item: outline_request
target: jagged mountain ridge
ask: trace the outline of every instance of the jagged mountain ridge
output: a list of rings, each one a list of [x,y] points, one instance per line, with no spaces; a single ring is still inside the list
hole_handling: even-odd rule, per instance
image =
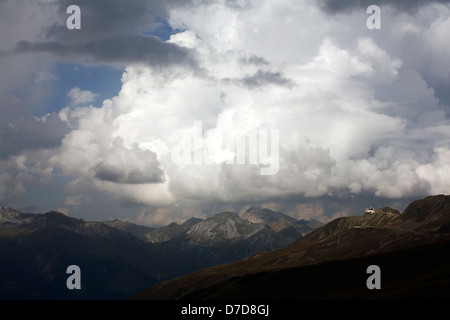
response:
[[[236,241],[250,237],[264,228],[264,224],[260,223],[251,223],[250,221],[240,218],[237,213],[229,212],[223,212],[196,224],[187,233],[187,238],[193,243],[197,245],[214,245],[228,241]]]
[[[380,208],[372,215],[350,216],[336,219],[310,233],[294,243],[282,249],[254,255],[246,259],[229,264],[207,268],[193,274],[161,283],[133,297],[137,299],[262,299],[276,299],[280,297],[285,299],[346,298],[359,296],[372,298],[378,295],[369,295],[365,286],[365,269],[368,265],[380,263],[390,268],[384,287],[391,288],[378,294],[379,297],[392,297],[401,298],[401,294],[416,297],[423,297],[422,290],[431,296],[446,295],[450,288],[450,262],[443,248],[450,248],[450,195],[437,195],[412,202],[401,214],[393,208]],[[432,293],[429,283],[435,283],[440,291]],[[427,261],[421,260],[421,256],[414,257],[415,253],[426,256]],[[431,273],[427,276],[422,275],[423,270]],[[414,283],[417,287],[411,287],[410,283]],[[421,263],[413,262],[418,258]],[[406,279],[405,274],[412,278]]]
[[[302,236],[319,227],[324,224],[320,222],[315,220],[297,220],[292,217],[282,213],[278,212],[265,208],[261,208],[253,206],[245,211],[242,215],[242,219],[248,220],[249,222],[256,223],[268,224],[275,232],[279,232],[285,229],[290,228],[291,230],[287,232],[296,233]]]
[[[299,238],[286,239],[267,225],[251,223],[232,213],[219,214],[205,220],[193,218],[180,225],[174,224],[159,228],[151,228],[117,220],[101,222],[73,218],[57,212],[49,212],[44,214],[22,213],[12,208],[0,208],[0,279],[0,297],[12,299],[120,299],[144,289],[150,285],[219,263],[226,263],[246,257],[257,252],[277,249]],[[81,292],[71,292],[65,288],[66,273],[65,268],[72,264],[80,265],[83,272],[83,280],[88,288]],[[210,235],[199,242],[193,237],[211,223]],[[236,225],[238,232],[223,233]],[[241,230],[241,225],[246,227]]]
[[[282,218],[288,221],[293,223],[297,222],[297,220],[289,216],[282,213],[271,210],[266,208],[262,208],[251,206],[242,214],[242,218],[252,223],[263,223],[268,224],[276,221]]]
[[[156,228],[145,235],[145,239],[147,242],[158,243],[167,241],[184,236],[190,229],[191,227],[204,220],[199,218],[191,218],[186,221],[180,225],[174,222],[164,227]]]
[[[255,207],[251,207],[241,215],[233,212],[222,212],[206,219],[192,218],[182,224],[172,223],[168,226],[157,228],[148,232],[145,236],[146,240],[150,242],[157,243],[163,242],[182,237],[186,237],[191,244],[205,246],[213,246],[217,244],[229,241],[234,242],[251,237],[263,229],[267,225],[277,234],[282,231],[290,234],[288,243],[296,240],[323,224],[317,221],[301,220],[297,220],[285,214],[267,209],[263,209]],[[289,228],[293,230],[284,231]],[[284,237],[281,232],[279,236]]]
[[[253,206],[246,210],[242,215],[232,212],[222,212],[206,219],[195,218],[191,218],[181,224],[173,222],[166,226],[152,228],[138,225],[125,221],[113,220],[103,222],[109,225],[131,233],[141,239],[148,242],[155,243],[160,243],[170,241],[178,238],[185,237],[190,240],[192,244],[205,246],[209,246],[228,241],[238,241],[244,239],[249,238],[259,231],[263,230],[265,226],[269,226],[275,233],[280,233],[280,237],[285,237],[284,234],[289,238],[289,243],[300,238],[323,224],[314,220],[297,220],[285,214],[267,209],[258,208]]]
[[[286,215],[279,213],[274,214],[280,219],[272,223],[253,223],[241,215],[233,212],[223,212],[203,220],[198,220],[191,224],[189,228],[183,225],[178,225],[174,223],[165,228],[157,229],[166,232],[168,228],[177,229],[179,233],[172,233],[171,237],[166,233],[165,236],[160,234],[158,237],[168,239],[161,243],[176,251],[181,251],[192,257],[209,265],[221,264],[242,259],[257,252],[264,251],[269,251],[281,248],[301,238],[302,234],[297,231],[293,226],[297,221],[291,217],[291,221],[284,225],[282,220],[286,221]],[[309,224],[310,222],[300,221],[301,227],[304,232],[311,231],[316,222]],[[265,213],[269,216],[273,211],[267,209]],[[269,217],[269,221],[275,220]]]

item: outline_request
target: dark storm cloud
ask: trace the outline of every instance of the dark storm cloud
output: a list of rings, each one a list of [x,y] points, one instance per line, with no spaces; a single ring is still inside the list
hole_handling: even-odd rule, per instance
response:
[[[163,183],[164,181],[161,170],[161,172],[143,172],[137,169],[133,168],[127,171],[122,168],[117,166],[106,165],[102,163],[93,168],[96,172],[94,177],[103,181],[107,181],[116,183],[131,184]]]
[[[54,41],[48,42],[39,42],[35,43],[24,41],[18,42],[14,51],[15,54],[38,52],[45,52],[53,54],[63,59],[73,60],[78,58],[91,58],[93,63],[104,64],[116,63],[123,64],[133,62],[143,63],[155,66],[168,66],[174,64],[181,64],[195,67],[196,63],[190,50],[171,43],[161,41],[158,37],[138,35],[123,35],[119,36],[94,40],[83,43],[63,43]]]
[[[340,13],[357,9],[366,8],[371,5],[391,5],[401,11],[410,13],[415,11],[420,7],[426,5],[430,3],[450,3],[450,0],[348,0],[344,1],[338,0],[319,0],[319,6],[326,12],[331,14],[336,13]]]
[[[67,125],[60,121],[59,117],[55,114],[50,115],[44,120],[37,120],[27,113],[21,116],[13,119],[4,117],[0,121],[0,159],[6,159],[10,156],[17,155],[26,150],[34,150],[50,148],[59,146],[63,138],[68,131]]]
[[[160,168],[160,164],[155,153],[151,151],[141,149],[136,144],[130,149],[125,147],[121,138],[116,138],[111,149],[103,155],[103,160],[93,168],[95,178],[102,181],[106,181],[124,184],[143,184],[164,183],[164,171]]]
[[[81,13],[82,28],[76,32],[72,32],[67,29],[65,24],[54,24],[47,29],[47,38],[75,41],[87,40],[117,34],[135,34],[145,30],[149,31],[157,26],[157,22],[168,17],[168,7],[179,4],[187,5],[190,1],[181,1],[173,0],[169,1],[161,0],[150,1],[144,0],[97,0],[93,1],[89,0],[64,0],[58,2],[59,6],[58,11],[61,17],[68,17],[66,11],[69,5],[76,5],[80,7]]]
[[[164,42],[158,37],[150,34],[157,32],[159,24],[167,18],[167,11],[170,6],[177,5],[187,5],[188,2],[178,1],[156,1],[134,0],[129,1],[117,0],[99,0],[93,1],[83,0],[71,1],[67,0],[58,2],[58,10],[60,17],[60,22],[44,29],[46,41],[33,42],[29,41],[18,41],[12,53],[17,54],[39,52],[46,52],[71,61],[81,59],[85,62],[99,64],[125,64],[135,62],[164,67],[174,64],[181,64],[195,68],[196,64],[191,51],[175,44]],[[66,25],[66,19],[70,16],[66,12],[69,5],[79,5],[81,13],[81,30],[69,30]]]

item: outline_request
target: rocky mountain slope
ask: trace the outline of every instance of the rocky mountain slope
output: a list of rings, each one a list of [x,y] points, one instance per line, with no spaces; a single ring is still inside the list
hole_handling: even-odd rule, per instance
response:
[[[315,230],[287,247],[271,252],[260,253],[234,263],[207,268],[184,277],[167,281],[152,287],[132,298],[139,299],[310,299],[355,298],[450,297],[450,275],[450,259],[447,253],[450,248],[450,196],[438,195],[412,202],[402,213],[392,208],[383,208],[376,210],[374,214],[338,218]],[[366,268],[372,264],[379,265],[383,273],[382,290],[368,290],[366,286]]]
[[[192,218],[180,225],[175,222],[163,227],[157,228],[145,234],[145,241],[153,243],[159,243],[167,241],[181,237],[186,235],[186,234],[190,229],[192,227],[198,223],[202,221],[202,219],[196,218]]]
[[[305,235],[321,223],[313,221],[298,221],[284,214],[266,210],[265,212],[266,220],[259,222],[253,222],[233,212],[225,212],[217,214],[204,220],[198,219],[191,219],[180,225],[173,223],[166,227],[159,228],[146,234],[147,241],[160,244],[172,251],[181,253],[205,265],[215,265],[243,259],[258,252],[275,250],[284,247],[301,238],[302,234],[297,230],[301,230]],[[276,216],[277,220],[272,218],[272,214]],[[286,222],[288,217],[292,222]]]

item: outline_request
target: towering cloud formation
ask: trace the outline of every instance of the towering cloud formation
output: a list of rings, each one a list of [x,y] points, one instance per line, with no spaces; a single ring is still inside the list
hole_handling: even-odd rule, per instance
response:
[[[54,37],[50,40],[17,42],[13,53],[47,52],[64,59],[89,58],[91,63],[126,64],[120,92],[100,106],[63,108],[58,117],[70,129],[47,163],[73,179],[68,190],[79,197],[85,192],[102,192],[123,203],[142,206],[140,220],[151,221],[152,213],[167,213],[167,219],[174,219],[182,210],[162,210],[157,208],[180,207],[198,208],[222,204],[275,203],[323,196],[345,198],[361,195],[390,198],[416,197],[431,193],[446,193],[450,188],[450,137],[448,79],[450,51],[446,39],[450,29],[450,5],[440,2],[413,3],[407,11],[405,3],[381,2],[382,30],[367,30],[365,1],[354,1],[338,7],[331,0],[314,4],[308,1],[219,1],[215,2],[197,2],[191,6],[171,4],[160,8],[161,15],[175,31],[166,42],[141,33],[151,28],[139,13],[136,20],[124,16],[111,26],[111,30],[125,30],[117,36],[93,24],[95,37],[84,33],[69,41],[60,37],[63,32],[57,24],[51,27]],[[233,164],[233,152],[223,147],[225,136],[235,141],[248,135],[255,130],[279,130],[279,143],[277,150],[278,169],[274,175],[261,175],[261,167],[270,165],[270,158],[260,156],[256,164]],[[180,142],[191,143],[193,157],[196,149],[207,150],[201,163],[174,163],[172,151]],[[324,214],[324,210],[316,205],[295,205],[293,212],[300,217],[299,208],[315,208],[314,212]],[[198,122],[202,123],[199,146],[190,138],[198,135]],[[97,11],[87,3],[89,15]],[[135,1],[131,8],[138,7],[145,2]]]

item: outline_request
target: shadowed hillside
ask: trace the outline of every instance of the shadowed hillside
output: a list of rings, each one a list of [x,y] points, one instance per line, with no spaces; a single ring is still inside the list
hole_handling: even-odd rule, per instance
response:
[[[402,213],[390,208],[377,209],[374,214],[338,218],[317,229],[291,245],[276,251],[258,254],[234,263],[208,268],[180,278],[167,281],[157,285],[133,297],[137,299],[293,299],[402,298],[406,297],[423,298],[447,298],[450,287],[450,259],[448,254],[450,247],[449,223],[450,219],[450,196],[439,195],[412,202]],[[382,290],[368,290],[366,286],[367,275],[366,268],[373,264],[380,266],[382,273]]]

